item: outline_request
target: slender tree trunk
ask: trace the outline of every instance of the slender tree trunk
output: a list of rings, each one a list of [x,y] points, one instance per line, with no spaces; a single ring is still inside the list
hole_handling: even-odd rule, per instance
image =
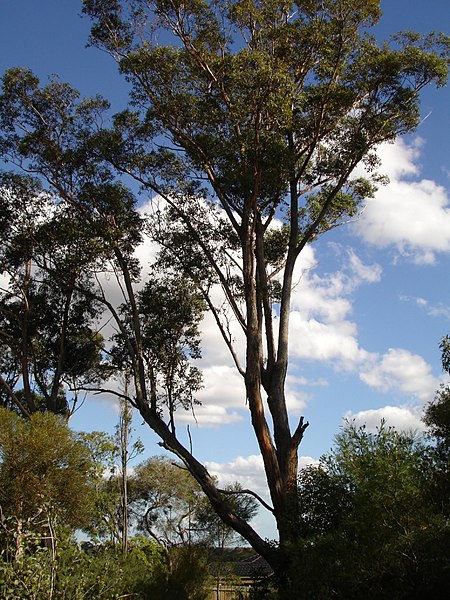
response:
[[[49,600],[52,600],[54,593],[56,579],[57,569],[57,563],[56,546],[57,542],[54,527],[51,519],[50,514],[47,514],[47,524],[49,533],[49,537],[51,553],[50,574],[50,579]]]
[[[22,560],[24,551],[23,548],[24,540],[23,527],[23,523],[22,519],[18,516],[17,521],[16,528],[14,538],[15,536],[15,561],[19,564]]]
[[[128,469],[128,440],[130,417],[130,408],[127,402],[123,401],[121,404],[120,431],[121,471],[121,510],[122,530],[121,545],[123,554],[126,555],[128,550]],[[128,395],[128,380],[125,381],[125,395]]]

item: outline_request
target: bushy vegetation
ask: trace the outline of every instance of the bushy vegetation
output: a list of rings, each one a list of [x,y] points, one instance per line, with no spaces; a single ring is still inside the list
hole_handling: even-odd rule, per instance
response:
[[[130,539],[125,553],[119,538],[108,533],[108,527],[120,532],[122,510],[116,510],[120,497],[116,480],[101,477],[111,453],[118,452],[113,439],[103,434],[78,435],[71,432],[65,420],[50,413],[37,413],[27,420],[6,409],[0,409],[1,432],[0,439],[1,528],[0,594],[5,600],[111,598],[202,600],[214,586],[215,570],[226,578],[226,569],[218,569],[216,554],[213,568],[207,548],[220,547],[231,533],[219,526],[214,512],[208,510],[198,484],[180,467],[159,456],[144,462],[130,478],[129,520],[145,534]],[[450,585],[450,541],[448,489],[448,463],[444,450],[449,447],[444,406],[449,400],[448,392],[442,388],[425,413],[429,433],[423,437],[411,432],[400,432],[382,422],[375,433],[348,421],[336,437],[334,447],[315,464],[299,471],[298,488],[299,521],[291,525],[296,528],[298,543],[290,549],[291,563],[283,581],[275,576],[254,586],[250,596],[256,600],[292,597],[303,599],[418,599],[429,595],[435,599],[445,598]],[[239,492],[231,501],[239,503],[238,510],[255,514],[255,504],[241,501]],[[97,542],[77,543],[73,534],[81,527]],[[104,522],[103,536],[98,524]]]
[[[102,600],[110,600],[121,598],[159,600],[172,599],[201,600],[205,598],[208,578],[205,566],[206,560],[205,553],[194,548],[173,551],[170,569],[165,554],[157,544],[146,539],[136,538],[130,542],[129,551],[125,558],[118,547],[104,546],[82,548],[71,539],[59,544],[58,552],[57,575],[53,584],[51,577],[51,557],[46,548],[38,549],[24,556],[20,562],[0,561],[0,597],[6,600],[41,600],[50,598],[69,600],[95,599]]]
[[[127,598],[160,600],[203,600],[209,582],[207,542],[211,541],[210,525],[219,528],[215,514],[208,509],[200,487],[187,471],[165,458],[155,457],[142,463],[128,482],[130,491],[128,502],[124,507],[120,473],[110,473],[109,467],[121,452],[119,435],[109,436],[100,432],[77,434],[71,431],[64,417],[47,412],[36,413],[27,418],[5,408],[0,408],[0,597],[6,600],[45,599],[104,599]],[[124,548],[124,512],[128,512],[130,526],[143,531],[148,536],[132,537]],[[254,501],[242,501],[236,500],[244,513],[255,512]],[[82,531],[93,541],[81,543],[75,541]],[[230,538],[232,533],[223,526],[220,530],[222,536]],[[192,537],[188,529],[188,519],[192,524]]]

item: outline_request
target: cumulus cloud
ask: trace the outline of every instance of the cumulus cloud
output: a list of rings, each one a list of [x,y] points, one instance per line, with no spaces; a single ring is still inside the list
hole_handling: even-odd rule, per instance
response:
[[[422,402],[431,400],[440,383],[439,379],[433,376],[431,366],[420,356],[400,348],[394,348],[389,350],[384,355],[378,356],[373,363],[362,369],[360,376],[361,380],[370,386],[383,392],[399,392],[410,396]]]
[[[383,146],[378,150],[382,163],[380,171],[390,176],[390,183],[380,188],[373,199],[369,201],[360,219],[353,226],[358,235],[369,244],[379,247],[394,247],[402,256],[419,264],[434,264],[437,253],[450,251],[450,198],[445,188],[428,179],[419,179],[420,171],[418,163],[420,156],[420,141],[407,145],[402,139],[393,144]]]
[[[350,370],[366,359],[369,353],[359,346],[357,338],[357,328],[355,323],[346,320],[324,323],[313,318],[306,320],[300,312],[294,311],[291,316],[291,323],[292,335],[291,348],[293,357],[321,361],[338,361],[337,367]]]
[[[264,468],[263,460],[261,455],[251,455],[247,456],[239,456],[233,460],[227,463],[207,462],[206,466],[209,472],[217,478],[219,482],[219,486],[223,487],[237,481],[241,484],[243,488],[248,488],[267,499],[268,492]],[[308,456],[303,456],[299,458],[299,469],[311,464],[318,464],[317,460]]]
[[[354,422],[356,426],[361,426],[365,425],[369,432],[375,432],[383,420],[387,425],[395,427],[399,431],[423,431],[425,426],[421,419],[421,415],[418,409],[405,406],[400,407],[394,406],[386,406],[378,409],[374,409],[353,413],[350,411],[345,414],[345,419],[349,420]]]
[[[179,411],[177,414],[177,423],[183,423],[196,424],[200,427],[213,427],[233,424],[243,420],[243,416],[239,414],[235,411],[231,410],[224,406],[220,406],[216,404],[204,404],[200,406],[195,406],[193,411]]]
[[[201,402],[201,406],[196,406],[194,413],[178,411],[177,421],[182,422],[196,423],[199,427],[208,427],[236,423],[245,417],[237,411],[246,409],[245,396],[245,390],[242,376],[238,373],[237,369],[226,365],[214,365],[203,368],[204,387],[196,394],[196,398]]]
[[[291,350],[293,358],[323,361],[333,361],[336,367],[351,370],[369,358],[369,353],[359,346],[357,326],[351,319],[352,307],[352,294],[360,285],[377,282],[381,279],[382,269],[378,264],[367,265],[356,254],[353,249],[347,249],[334,245],[334,251],[342,256],[343,264],[341,269],[334,273],[319,275],[313,269],[315,262],[313,250],[309,247],[309,254],[306,258],[307,269],[301,263],[297,275],[299,283],[294,290],[292,300],[291,327]]]
[[[203,369],[203,375],[205,388],[196,395],[200,401],[214,401],[217,403],[231,407],[242,407],[245,402],[245,393],[243,390],[243,378],[234,367],[223,365],[215,365]]]
[[[218,479],[219,485],[223,487],[236,481],[240,483],[242,487],[251,489],[257,493],[267,496],[267,488],[263,460],[261,455],[251,455],[246,457],[240,456],[227,463],[207,462],[206,465],[208,471]]]
[[[352,249],[348,249],[349,265],[355,276],[353,280],[353,285],[357,286],[360,282],[375,283],[381,281],[382,271],[381,266],[377,263],[369,265],[365,264],[361,260]]]
[[[291,415],[298,415],[303,413],[305,408],[311,397],[311,393],[304,390],[305,386],[309,388],[318,386],[322,387],[327,385],[327,381],[323,379],[312,380],[289,373],[286,382],[286,399],[287,407]]]
[[[392,180],[397,180],[406,177],[420,174],[420,166],[419,162],[424,142],[420,137],[416,137],[411,143],[407,144],[401,137],[394,143],[386,143],[379,147],[378,154],[382,165],[381,172],[386,175]]]

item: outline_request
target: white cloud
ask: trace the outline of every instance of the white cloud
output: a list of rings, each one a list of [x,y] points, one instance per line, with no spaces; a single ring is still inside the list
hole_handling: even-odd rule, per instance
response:
[[[196,398],[203,404],[195,407],[194,415],[190,412],[178,411],[177,416],[177,422],[195,423],[200,427],[211,427],[235,423],[243,420],[243,415],[238,413],[237,410],[246,408],[244,383],[242,377],[235,368],[224,365],[214,365],[202,369],[204,381],[204,388],[197,393]]]
[[[450,200],[445,188],[427,179],[416,180],[419,173],[417,162],[420,156],[420,144],[416,142],[408,146],[402,139],[393,144],[383,146],[378,150],[382,161],[380,171],[389,175],[391,179],[389,184],[380,188],[373,199],[369,200],[361,217],[353,226],[358,235],[367,242],[378,247],[395,247],[400,254],[418,264],[434,264],[437,252],[450,252]],[[406,178],[412,175],[417,176],[415,181]]]
[[[261,495],[267,497],[267,488],[263,460],[261,455],[252,455],[245,457],[239,456],[232,461],[226,463],[210,462],[206,462],[206,467],[210,473],[218,478],[219,484],[222,487],[237,481],[241,484],[243,488],[248,488]]]
[[[377,357],[374,363],[370,364],[361,371],[360,376],[361,380],[370,386],[383,392],[399,392],[410,396],[424,402],[432,399],[440,383],[439,379],[433,376],[431,366],[420,356],[412,353],[404,349],[396,348],[390,349],[382,357]]]
[[[268,491],[265,474],[263,460],[261,455],[251,455],[247,456],[239,456],[233,460],[227,463],[207,462],[205,466],[212,475],[217,477],[219,482],[219,486],[223,487],[237,481],[243,486],[241,487],[250,489],[260,495],[267,500],[268,496]],[[308,456],[301,456],[299,459],[299,469],[311,464],[318,464],[317,460]]]
[[[0,290],[8,290],[11,280],[10,276],[5,272],[4,273],[0,273]]]
[[[349,264],[357,279],[353,281],[355,286],[361,282],[374,283],[381,281],[382,270],[381,266],[377,264],[368,265],[364,264],[360,258],[355,253],[352,249],[348,250]]]
[[[234,367],[222,365],[216,365],[202,369],[205,387],[197,395],[198,399],[203,402],[208,402],[212,401],[221,405],[225,405],[231,407],[242,407],[245,403],[245,393],[243,385],[243,378]]]
[[[338,321],[334,323],[324,323],[314,319],[305,320],[300,312],[294,311],[291,316],[291,350],[294,358],[323,361],[338,361],[337,367],[351,370],[368,357],[369,353],[360,347],[357,340],[357,329],[355,324],[346,320]]]
[[[223,364],[228,365],[233,361],[229,350],[220,332],[215,319],[211,312],[207,312],[204,317],[200,325],[202,342],[202,367],[210,367]],[[243,363],[245,355],[245,336],[237,320],[228,310],[227,325],[234,347],[239,355],[239,360]],[[214,290],[214,301],[217,307],[223,300],[223,295],[220,289]],[[226,318],[222,318],[222,322],[226,322]]]
[[[418,137],[411,144],[406,144],[404,140],[400,138],[394,143],[387,143],[380,146],[377,152],[382,164],[380,171],[391,179],[399,179],[407,176],[418,175],[420,171],[418,161],[421,155],[421,149],[424,145],[424,140]]]
[[[351,295],[361,284],[379,282],[382,271],[378,264],[365,265],[352,249],[347,249],[343,252],[340,246],[334,245],[335,252],[343,256],[343,268],[337,272],[320,276],[311,269],[315,263],[312,248],[306,263],[312,266],[308,269],[299,270],[302,276],[297,275],[299,285],[294,288],[292,300],[290,348],[293,358],[323,361],[333,361],[336,368],[353,369],[360,363],[369,359],[369,353],[360,347],[357,338],[357,325],[350,319],[352,311]]]
[[[431,316],[441,318],[445,318],[446,320],[450,320],[450,306],[442,303],[438,303],[437,305],[430,305],[428,310],[428,314]]]
[[[177,423],[184,423],[195,424],[200,427],[212,427],[232,424],[243,420],[243,417],[235,411],[229,411],[226,407],[217,405],[217,404],[208,403],[200,406],[195,406],[193,412],[180,409],[177,414]]]
[[[305,408],[311,397],[311,393],[303,390],[300,388],[308,387],[327,386],[327,381],[323,379],[315,380],[308,380],[307,378],[288,373],[286,381],[286,401],[288,410],[291,415],[298,415],[303,413]]]
[[[428,316],[450,320],[450,305],[445,304],[441,302],[435,304],[431,304],[427,299],[420,297],[414,297],[401,295],[400,300],[402,301],[415,303],[419,308],[425,311]]]
[[[346,413],[345,418],[354,422],[356,426],[366,425],[368,432],[375,432],[380,425],[383,419],[387,425],[395,427],[399,431],[422,431],[426,428],[420,417],[419,410],[409,407],[386,406],[379,409],[374,409],[358,412],[354,414],[350,411]]]

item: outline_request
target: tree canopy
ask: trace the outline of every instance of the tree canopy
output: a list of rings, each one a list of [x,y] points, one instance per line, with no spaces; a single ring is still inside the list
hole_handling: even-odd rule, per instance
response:
[[[94,472],[94,464],[86,446],[69,428],[63,418],[49,413],[36,413],[26,420],[11,411],[0,407],[0,511],[2,546],[8,553],[12,551],[20,560],[30,535],[34,544],[39,544],[40,538],[54,537],[56,525],[71,528],[87,526],[93,499],[91,485]]]

